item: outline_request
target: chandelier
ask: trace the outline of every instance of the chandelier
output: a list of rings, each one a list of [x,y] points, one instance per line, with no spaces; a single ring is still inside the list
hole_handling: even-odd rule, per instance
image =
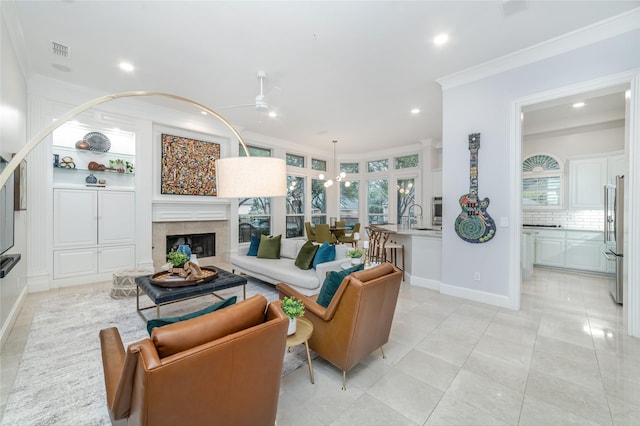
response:
[[[336,148],[337,140],[333,140],[334,162],[334,170],[339,170],[337,165],[336,154]],[[346,173],[341,171],[336,175],[335,180],[336,182],[342,182],[346,177]],[[324,182],[324,187],[329,187],[333,185],[334,180],[329,179]],[[351,185],[350,181],[346,180],[344,182],[345,187],[349,187]],[[319,180],[325,180],[325,175],[321,173],[319,176]]]

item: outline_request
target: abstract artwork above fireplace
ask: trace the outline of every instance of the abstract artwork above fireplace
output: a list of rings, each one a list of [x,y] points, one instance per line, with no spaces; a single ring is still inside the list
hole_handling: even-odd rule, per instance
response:
[[[198,195],[213,196],[217,195],[215,160],[220,158],[220,144],[165,134],[162,135],[161,193],[179,195]]]

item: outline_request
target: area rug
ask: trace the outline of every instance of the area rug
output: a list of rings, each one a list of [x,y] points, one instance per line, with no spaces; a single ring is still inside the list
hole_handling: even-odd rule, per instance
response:
[[[107,290],[87,293],[80,293],[43,300],[36,310],[13,387],[7,401],[1,423],[3,425],[111,425],[106,407],[101,355],[98,334],[100,329],[114,326],[118,328],[125,346],[148,336],[145,322],[136,311],[136,297],[116,300],[110,297]],[[162,307],[161,316],[179,315],[199,309],[218,300],[211,295]],[[298,345],[285,354],[283,376],[306,364],[306,354],[303,345]],[[247,298],[258,292],[266,296],[268,300],[275,300],[278,296],[274,287],[264,283],[250,281],[247,287]],[[241,288],[220,291],[222,297],[236,295],[242,300]],[[155,308],[143,312],[148,319],[155,318]]]

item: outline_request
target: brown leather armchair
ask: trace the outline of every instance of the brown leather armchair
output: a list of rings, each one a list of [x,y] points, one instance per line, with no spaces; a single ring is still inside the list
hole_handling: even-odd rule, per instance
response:
[[[118,330],[113,327],[100,331],[100,336],[108,410],[113,424],[142,425],[275,425],[282,368],[286,344],[288,321],[278,301],[268,305],[264,296],[257,295],[235,305],[193,319],[153,329],[151,338],[132,343],[125,352]]]
[[[304,302],[305,308],[305,317],[313,323],[314,329],[309,342],[310,348],[322,357],[343,371],[343,390],[346,389],[346,373],[375,350],[382,347],[388,341],[400,287],[402,275],[401,271],[390,263],[384,264],[348,275],[340,285],[327,308],[316,303],[317,296],[307,297],[286,284],[280,283],[276,285],[280,293],[280,297],[293,296]]]

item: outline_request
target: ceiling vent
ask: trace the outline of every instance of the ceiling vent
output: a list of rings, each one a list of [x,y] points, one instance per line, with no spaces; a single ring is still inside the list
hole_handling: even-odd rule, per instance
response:
[[[70,54],[68,46],[52,41],[52,50],[54,55],[60,56],[68,58]]]

